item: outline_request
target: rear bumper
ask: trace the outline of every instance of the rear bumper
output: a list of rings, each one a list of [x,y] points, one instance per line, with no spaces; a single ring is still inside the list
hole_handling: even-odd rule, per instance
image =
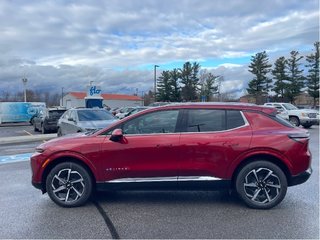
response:
[[[291,179],[288,185],[291,186],[298,185],[303,183],[307,181],[310,177],[312,173],[312,169],[311,167],[309,168],[305,171],[297,175],[291,177]]]

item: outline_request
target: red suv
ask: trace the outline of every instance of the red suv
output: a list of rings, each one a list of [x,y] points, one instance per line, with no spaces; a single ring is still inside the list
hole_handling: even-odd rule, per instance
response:
[[[288,122],[277,116],[275,108],[244,104],[217,103],[201,104],[192,103],[190,104],[177,104],[148,109],[126,118],[100,131],[77,134],[55,139],[40,145],[31,159],[32,171],[32,184],[48,194],[55,203],[64,207],[73,207],[82,205],[87,201],[94,190],[151,189],[171,189],[212,190],[233,188],[249,207],[264,209],[272,208],[281,202],[286,194],[287,187],[305,182],[311,176],[311,157],[308,147],[309,136],[308,131],[294,127]]]

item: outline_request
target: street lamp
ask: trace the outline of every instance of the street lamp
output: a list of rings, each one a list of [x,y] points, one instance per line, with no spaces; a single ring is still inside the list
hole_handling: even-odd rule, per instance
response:
[[[61,106],[63,106],[63,96],[64,92],[63,94],[64,87],[62,87],[61,98]]]
[[[221,83],[223,80],[223,76],[221,75],[219,76],[215,79],[219,81],[218,88],[218,95],[219,101],[220,103],[222,99],[221,96]]]
[[[156,68],[160,66],[156,65],[154,65],[154,100],[156,103],[156,93],[157,89],[156,91],[157,87],[156,84],[157,86],[156,81]]]
[[[27,78],[23,77],[25,78],[22,78],[23,86],[24,84],[24,102],[27,102],[26,92]]]

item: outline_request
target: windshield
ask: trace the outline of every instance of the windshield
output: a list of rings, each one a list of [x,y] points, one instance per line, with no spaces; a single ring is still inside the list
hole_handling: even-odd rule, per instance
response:
[[[91,121],[108,120],[113,120],[115,119],[113,115],[109,112],[105,110],[78,110],[78,115],[79,121]]]
[[[287,110],[295,110],[299,109],[295,106],[291,104],[287,103],[283,104],[283,105],[286,109]]]

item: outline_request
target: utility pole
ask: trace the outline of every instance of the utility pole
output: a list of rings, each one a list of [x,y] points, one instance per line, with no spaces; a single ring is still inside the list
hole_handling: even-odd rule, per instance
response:
[[[64,91],[63,93],[64,87],[62,87],[61,98],[61,106],[63,106],[63,97]]]
[[[154,65],[154,102],[156,102],[156,93],[157,89],[156,78],[156,68],[160,66],[157,65]]]
[[[23,77],[22,80],[24,87],[24,102],[27,102],[26,89],[27,82],[27,78],[25,77]]]

